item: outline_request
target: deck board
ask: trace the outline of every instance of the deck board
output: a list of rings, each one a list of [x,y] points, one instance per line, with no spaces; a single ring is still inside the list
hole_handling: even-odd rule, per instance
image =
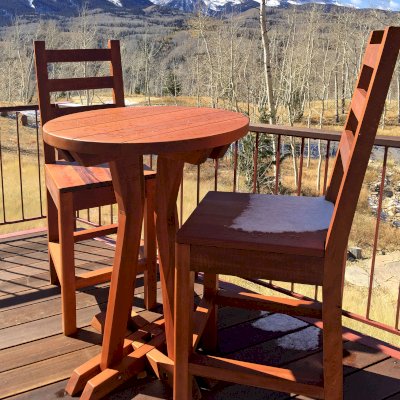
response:
[[[97,312],[105,310],[108,292],[108,283],[85,289],[77,292],[78,324],[81,328],[75,337],[69,338],[61,335],[60,292],[58,287],[52,286],[48,282],[46,237],[42,232],[15,238],[0,239],[0,398],[12,400],[54,400],[60,398],[71,399],[64,393],[67,378],[75,367],[99,352],[102,337],[88,325]],[[225,307],[219,309],[219,329],[220,353],[231,358],[290,368],[294,370],[321,364],[321,333],[319,328],[297,319],[258,311]],[[344,342],[345,400],[400,400],[400,363],[380,350],[353,340]],[[251,399],[256,400],[286,400],[291,398],[306,399],[302,397],[222,382],[199,380],[205,400]],[[173,399],[170,388],[149,374],[145,379],[131,379],[115,392],[105,398],[109,400],[148,400]],[[90,240],[76,244],[76,256],[81,272],[112,264],[113,248],[103,241]],[[156,314],[143,312],[143,279],[138,277],[133,308],[145,317],[153,318]],[[196,292],[200,294],[201,286],[196,284]],[[161,293],[159,288],[157,298],[161,303]],[[303,344],[307,337],[307,347]]]

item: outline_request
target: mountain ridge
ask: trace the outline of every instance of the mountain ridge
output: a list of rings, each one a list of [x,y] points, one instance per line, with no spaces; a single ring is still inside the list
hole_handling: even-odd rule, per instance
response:
[[[126,12],[136,14],[144,13],[148,9],[155,7],[159,10],[178,10],[182,12],[193,12],[200,9],[209,14],[216,14],[224,12],[235,12],[240,13],[259,6],[260,0],[12,0],[0,0],[0,16],[7,17],[13,17],[19,15],[47,15],[70,16],[77,15],[86,3],[89,10],[98,10],[113,13]],[[267,0],[267,6],[271,7],[284,8],[292,6],[300,6],[315,3],[331,6],[331,5],[358,8],[372,8],[393,11],[400,11],[400,0],[282,0]]]

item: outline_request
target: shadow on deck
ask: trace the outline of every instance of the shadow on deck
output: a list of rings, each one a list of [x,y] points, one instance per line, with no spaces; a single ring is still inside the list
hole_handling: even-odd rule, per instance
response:
[[[91,318],[100,311],[105,311],[108,293],[108,285],[104,284],[82,290],[77,294],[79,331],[75,338],[68,338],[61,335],[60,301],[59,288],[48,284],[46,236],[42,233],[38,233],[0,240],[0,397],[16,400],[49,400],[70,397],[63,392],[67,379],[74,368],[100,352],[101,336],[90,325]],[[289,367],[295,371],[321,365],[321,330],[310,322],[282,315],[224,307],[219,310],[219,333],[220,353],[236,359]],[[376,341],[367,340],[356,333],[347,332],[344,336],[345,400],[400,400],[400,362],[395,357],[399,355],[400,351],[383,346]],[[268,399],[281,400],[294,398],[286,394],[232,384],[199,380],[204,400],[250,399],[255,400]],[[112,400],[172,399],[170,388],[150,375],[134,379],[106,398]],[[91,240],[76,245],[76,262],[80,272],[111,265],[114,250],[104,242]],[[154,314],[143,310],[143,280],[138,278],[134,306],[144,317],[154,318]],[[198,284],[195,289],[200,294],[202,286]]]

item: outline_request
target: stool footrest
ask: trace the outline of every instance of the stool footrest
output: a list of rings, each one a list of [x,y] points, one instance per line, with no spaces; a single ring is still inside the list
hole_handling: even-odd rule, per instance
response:
[[[249,292],[240,292],[218,291],[216,298],[216,303],[220,305],[242,308],[274,312],[299,316],[302,316],[314,318],[322,318],[322,303],[315,301],[310,301],[285,298],[270,296],[266,296]]]
[[[106,236],[108,235],[117,233],[118,228],[118,224],[107,224],[109,225],[105,225],[93,228],[85,229],[74,232],[74,242],[84,241],[85,240],[95,238],[101,236]]]
[[[237,360],[230,359],[219,357],[194,354],[190,357],[189,368],[190,374],[203,377],[263,388],[271,390],[296,393],[318,399],[324,399],[324,392],[322,378],[322,370],[318,373],[313,373],[306,369],[294,372],[289,369],[268,366]],[[319,382],[315,377],[321,377]]]
[[[98,284],[110,281],[112,271],[112,267],[105,267],[100,269],[93,271],[86,272],[76,276],[75,281],[75,286],[77,290],[81,288]]]

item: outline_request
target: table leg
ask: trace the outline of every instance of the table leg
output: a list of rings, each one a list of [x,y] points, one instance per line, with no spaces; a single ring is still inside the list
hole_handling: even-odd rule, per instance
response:
[[[102,348],[101,367],[103,369],[122,359],[122,349],[127,325],[131,310],[135,282],[137,271],[137,265],[143,216],[144,202],[143,158],[141,156],[130,160],[116,161],[110,163],[110,167],[116,199],[118,204],[118,230],[113,269],[109,295]]]
[[[164,340],[164,334],[160,335],[159,326],[155,331],[151,324],[135,333],[133,337],[125,339],[126,329],[131,310],[137,266],[143,215],[144,199],[143,161],[141,156],[131,159],[112,162],[110,166],[116,198],[118,203],[118,234],[107,309],[102,350],[101,354],[76,369],[70,379],[66,389],[68,393],[72,395],[84,389],[81,399],[92,400],[100,398],[143,369],[145,365],[146,354],[161,346]],[[150,335],[151,340],[146,344],[146,340],[138,345],[133,345],[138,339],[142,340]]]
[[[169,159],[159,156],[157,162],[156,205],[156,225],[159,254],[161,287],[162,285],[163,308],[168,357],[174,360],[174,341],[173,336],[174,328],[173,324],[174,304],[174,280],[175,258],[175,237],[179,226],[176,202],[183,173],[184,162],[176,160]]]

